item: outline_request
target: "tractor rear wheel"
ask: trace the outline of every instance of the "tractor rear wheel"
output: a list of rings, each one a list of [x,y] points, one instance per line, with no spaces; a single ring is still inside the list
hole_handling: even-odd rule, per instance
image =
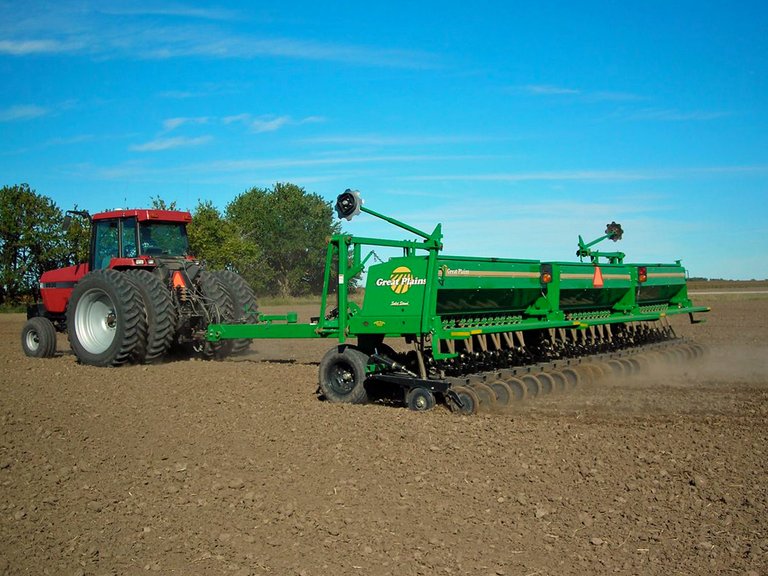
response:
[[[146,339],[146,320],[140,295],[130,280],[121,272],[111,269],[92,271],[81,279],[73,289],[67,309],[67,323],[71,348],[81,363],[97,366],[117,366],[130,361],[138,345]]]
[[[228,292],[217,277],[211,272],[203,270],[198,273],[198,283],[199,289],[203,296],[207,324],[233,323],[233,304]],[[203,356],[210,359],[223,359],[231,353],[233,348],[233,340],[223,340],[218,342],[205,342],[202,351]]]
[[[142,300],[147,324],[147,336],[145,341],[139,343],[134,352],[134,358],[135,362],[151,363],[162,359],[168,351],[174,338],[177,320],[177,314],[170,291],[158,277],[147,271],[135,269],[124,272],[125,276],[133,282]]]
[[[255,294],[251,288],[241,276],[229,270],[222,270],[213,272],[229,295],[233,305],[233,323],[254,324],[258,321],[258,307]],[[239,339],[233,341],[232,350],[232,354],[238,354],[247,351],[252,341],[249,339]]]
[[[22,348],[27,356],[41,358],[45,358],[54,357],[56,350],[56,333],[54,325],[48,318],[42,317],[33,317],[26,322],[22,330],[21,337]]]
[[[342,403],[362,404],[368,402],[368,395],[364,385],[367,375],[368,355],[356,348],[348,346],[338,346],[327,352],[321,361],[319,369],[319,384],[321,392],[328,401],[336,403]]]

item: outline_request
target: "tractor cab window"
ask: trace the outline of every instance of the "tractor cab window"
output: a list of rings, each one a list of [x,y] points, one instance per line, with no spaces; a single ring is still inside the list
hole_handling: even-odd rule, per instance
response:
[[[137,222],[135,218],[126,218],[122,221],[121,246],[121,257],[133,258],[138,255],[136,239],[137,239]]]
[[[96,228],[95,235],[93,255],[94,259],[93,264],[93,269],[99,269],[108,268],[111,259],[117,257],[118,253],[118,220],[102,220],[94,223]]]
[[[158,221],[141,221],[139,226],[140,244],[140,254],[150,256],[154,255],[185,256],[189,253],[189,247],[185,224],[180,222],[159,222]]]

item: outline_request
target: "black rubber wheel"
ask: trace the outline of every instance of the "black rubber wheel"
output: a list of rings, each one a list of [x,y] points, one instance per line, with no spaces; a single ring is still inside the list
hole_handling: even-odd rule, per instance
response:
[[[21,333],[21,342],[24,353],[28,356],[39,358],[49,358],[54,356],[56,351],[56,331],[52,322],[44,317],[33,317],[26,322]]]
[[[235,272],[228,270],[222,270],[213,272],[220,281],[224,288],[228,292],[233,305],[233,323],[256,324],[258,321],[258,307],[256,297],[254,292],[244,279]],[[248,350],[252,341],[251,339],[239,339],[233,341],[232,350],[232,354],[237,354],[242,353]]]
[[[475,392],[471,388],[460,385],[452,388],[452,390],[456,395],[460,401],[461,405],[451,402],[451,409],[453,412],[465,415],[471,415],[476,413],[480,402]]]
[[[177,313],[169,288],[155,275],[145,270],[132,269],[124,272],[125,276],[131,280],[137,289],[143,303],[147,325],[147,334],[146,339],[138,344],[134,352],[134,361],[141,363],[152,363],[161,360],[169,350],[174,338],[177,320]]]
[[[348,346],[338,346],[326,353],[320,363],[319,372],[319,387],[326,400],[336,403],[364,404],[369,400],[365,385],[367,374],[366,370],[369,358],[366,354],[356,348]]]
[[[134,285],[123,273],[110,269],[92,271],[82,278],[73,289],[67,308],[67,323],[70,345],[80,363],[97,366],[118,366],[130,361],[136,348],[146,337],[146,320],[140,295]]]
[[[429,390],[420,386],[410,389],[406,395],[406,403],[409,409],[420,412],[428,411],[435,407],[436,402],[434,394]]]
[[[233,310],[232,301],[228,292],[214,274],[203,269],[198,275],[197,280],[199,289],[203,296],[205,302],[204,306],[206,311],[208,324],[233,323]],[[218,342],[205,342],[202,351],[203,357],[218,360],[223,359],[231,353],[234,345],[234,340],[222,340]]]

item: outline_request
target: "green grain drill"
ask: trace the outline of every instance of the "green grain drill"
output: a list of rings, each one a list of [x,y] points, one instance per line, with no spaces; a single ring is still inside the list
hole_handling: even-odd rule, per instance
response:
[[[650,353],[662,353],[673,359],[700,356],[702,347],[676,337],[666,318],[674,314],[688,314],[695,323],[694,314],[710,310],[693,305],[687,294],[686,272],[680,263],[625,263],[622,252],[599,252],[591,248],[601,240],[619,241],[623,230],[614,222],[608,225],[605,236],[587,244],[579,237],[578,262],[542,262],[538,260],[444,256],[440,224],[430,234],[363,206],[358,193],[348,190],[337,198],[336,209],[340,218],[350,219],[363,211],[417,236],[418,240],[404,241],[341,235],[331,237],[326,254],[324,288],[319,317],[306,324],[298,323],[295,312],[282,316],[260,315],[256,324],[211,324],[205,337],[210,341],[264,338],[329,338],[339,342],[321,360],[319,382],[321,395],[331,402],[361,403],[383,398],[406,403],[413,410],[428,410],[441,401],[460,413],[472,413],[480,406],[506,404],[542,393],[566,389],[608,368],[620,374],[634,371]],[[366,271],[363,305],[352,302],[347,291],[351,280]],[[403,254],[385,262],[371,263],[375,247],[400,248]]]

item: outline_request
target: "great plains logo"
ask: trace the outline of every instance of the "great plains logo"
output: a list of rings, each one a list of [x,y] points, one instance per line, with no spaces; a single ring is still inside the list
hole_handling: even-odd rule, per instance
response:
[[[394,269],[389,280],[379,278],[376,282],[376,286],[389,286],[394,293],[399,294],[404,294],[409,290],[411,286],[418,285],[426,285],[426,279],[422,278],[415,278],[409,268],[404,266],[401,266]]]

